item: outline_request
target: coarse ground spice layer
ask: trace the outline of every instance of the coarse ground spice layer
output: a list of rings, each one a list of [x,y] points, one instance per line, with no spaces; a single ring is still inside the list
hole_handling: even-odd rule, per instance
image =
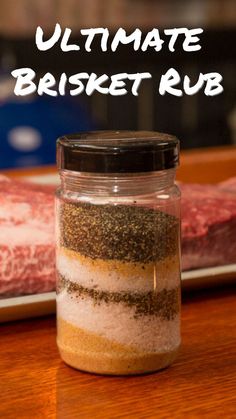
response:
[[[80,253],[93,259],[97,258],[107,260],[113,259],[131,262],[140,262],[147,263],[164,259],[164,258],[179,252],[179,222],[178,218],[164,212],[150,208],[134,205],[97,205],[81,202],[62,201],[60,209],[60,245]]]
[[[140,293],[141,292],[106,292],[106,291],[93,288],[88,288],[68,280],[59,273],[57,273],[58,280],[57,283],[57,294],[66,289],[67,293],[73,298],[92,298],[95,304],[100,304],[103,302],[107,304],[115,303],[116,304],[121,303],[135,310],[135,317],[137,318],[141,316],[157,316],[163,319],[172,320],[180,310],[180,286],[170,290],[164,289],[158,292],[152,291]]]

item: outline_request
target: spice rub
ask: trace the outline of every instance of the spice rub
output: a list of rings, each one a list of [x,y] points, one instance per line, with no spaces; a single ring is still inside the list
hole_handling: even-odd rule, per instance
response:
[[[170,364],[175,359],[179,346],[179,342],[169,351],[150,352],[139,349],[131,345],[123,344],[117,342],[104,336],[100,336],[96,333],[76,327],[63,319],[59,316],[57,321],[58,329],[58,346],[63,360],[73,367],[91,372],[103,374],[134,374],[147,372],[163,368]]]
[[[147,263],[163,259],[178,252],[179,220],[173,216],[158,210],[134,205],[96,205],[88,203],[75,203],[63,201],[60,211],[60,228],[61,234],[60,245],[94,259],[98,258],[106,260],[116,259],[131,262],[140,262]]]
[[[65,288],[67,292],[73,298],[92,298],[95,304],[99,304],[102,302],[109,304],[117,304],[121,303],[135,310],[135,314],[134,317],[137,318],[143,315],[148,316],[159,316],[159,317],[167,320],[171,320],[179,313],[180,307],[180,291],[179,287],[169,290],[164,289],[160,292],[150,291],[145,293],[135,292],[107,292],[99,289],[83,287],[77,283],[73,283],[58,273],[57,294]]]
[[[129,262],[114,260],[92,259],[77,252],[61,247],[57,249],[57,269],[61,275],[71,281],[87,287],[93,287],[108,291],[139,291],[143,292],[152,290],[159,291],[164,288],[171,289],[179,285],[180,281],[180,272],[179,259],[177,254],[166,258],[161,261],[145,263],[137,262]]]

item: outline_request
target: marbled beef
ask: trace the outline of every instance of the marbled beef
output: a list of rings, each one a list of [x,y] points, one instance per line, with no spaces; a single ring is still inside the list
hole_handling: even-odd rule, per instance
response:
[[[182,269],[184,270],[236,263],[236,178],[234,178],[216,185],[194,184],[181,184],[182,196]]]
[[[8,178],[1,176],[0,179],[0,295],[6,296],[28,294],[50,291],[55,289],[55,266],[54,243],[54,187],[41,186],[23,182],[9,180]]]

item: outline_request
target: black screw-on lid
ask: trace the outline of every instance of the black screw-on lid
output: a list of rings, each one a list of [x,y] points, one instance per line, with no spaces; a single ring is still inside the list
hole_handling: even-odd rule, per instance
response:
[[[147,172],[164,170],[176,167],[179,163],[179,142],[176,137],[163,133],[147,131],[96,131],[92,132],[82,132],[63,136],[57,140],[57,158],[58,168],[61,169],[73,171],[97,173],[130,173]]]

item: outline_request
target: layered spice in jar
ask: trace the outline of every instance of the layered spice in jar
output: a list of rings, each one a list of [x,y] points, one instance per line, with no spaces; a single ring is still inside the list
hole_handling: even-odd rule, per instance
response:
[[[57,157],[61,180],[61,186],[57,192],[56,228],[57,236],[57,342],[62,359],[68,364],[78,369],[103,374],[137,374],[159,370],[169,365],[175,359],[180,343],[180,194],[178,188],[174,183],[176,169],[179,159],[179,142],[174,136],[156,132],[102,131],[75,134],[62,137],[57,141]]]

